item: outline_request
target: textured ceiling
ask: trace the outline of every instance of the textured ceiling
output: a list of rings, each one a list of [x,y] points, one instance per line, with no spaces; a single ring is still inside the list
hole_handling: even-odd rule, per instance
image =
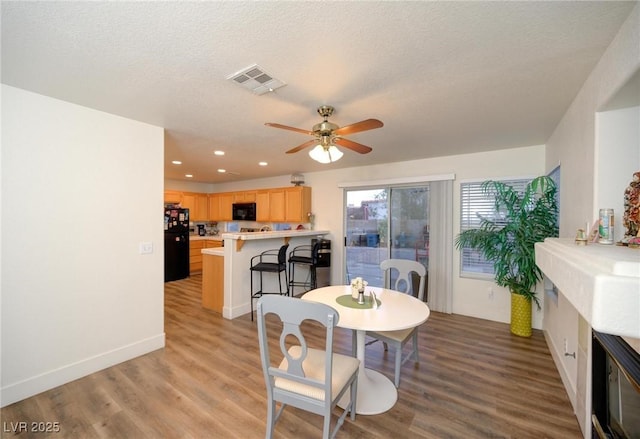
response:
[[[196,2],[2,2],[2,83],[165,128],[165,178],[184,179],[186,173],[193,174],[192,181],[217,182],[457,154],[541,144],[545,142],[636,2]],[[263,126],[266,121],[307,129],[321,121],[315,109],[327,104],[337,108],[330,121],[342,126],[370,118],[382,119],[385,127],[347,137],[374,149],[364,156],[347,150],[342,160],[326,166],[315,162],[303,151],[293,155],[284,152],[310,139],[302,134]],[[255,63],[288,85],[259,97],[227,80],[228,76]],[[215,148],[227,151],[224,157],[213,156]],[[217,168],[225,168],[235,174],[218,174]],[[180,167],[169,163],[175,159],[183,161]],[[268,161],[268,167],[259,167],[258,161]]]

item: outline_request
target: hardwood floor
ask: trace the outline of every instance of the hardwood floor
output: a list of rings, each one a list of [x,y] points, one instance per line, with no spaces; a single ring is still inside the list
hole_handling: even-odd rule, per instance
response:
[[[264,438],[266,416],[265,387],[260,363],[255,324],[247,315],[231,321],[201,307],[200,275],[189,279],[165,284],[165,348],[96,373],[6,407],[2,409],[2,437],[105,438]],[[336,438],[582,438],[570,404],[541,332],[536,330],[530,340],[510,335],[508,325],[461,316],[433,313],[420,330],[421,363],[417,366],[408,361],[403,367],[398,402],[389,412],[374,416],[357,415],[355,423],[347,418]],[[276,427],[276,438],[321,438],[322,418],[288,406]],[[381,345],[377,343],[367,348],[367,365],[393,378],[393,355],[385,355]],[[11,430],[19,422],[59,422],[60,432],[51,434],[23,432],[15,435]],[[350,353],[351,333],[338,327],[336,351]]]

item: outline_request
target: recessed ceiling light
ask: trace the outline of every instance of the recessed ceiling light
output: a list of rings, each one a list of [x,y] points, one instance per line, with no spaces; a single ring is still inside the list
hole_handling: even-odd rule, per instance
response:
[[[193,176],[192,174],[185,174],[185,177],[190,178],[194,177]]]
[[[261,161],[263,162],[259,162],[259,166],[267,166],[268,164],[267,162]]]
[[[173,162],[172,160],[172,164],[178,165],[182,164],[182,162],[178,160],[174,160]]]
[[[225,152],[220,150],[216,150],[215,152],[214,150],[214,154],[218,156],[224,156],[225,154]]]
[[[224,169],[218,169],[217,172],[221,173],[225,173],[227,171]]]

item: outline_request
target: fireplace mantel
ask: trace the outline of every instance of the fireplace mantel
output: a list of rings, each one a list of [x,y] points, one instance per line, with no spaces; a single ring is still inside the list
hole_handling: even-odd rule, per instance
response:
[[[591,326],[595,330],[609,334],[636,338],[640,338],[640,250],[620,246],[591,243],[585,246],[576,245],[573,239],[557,238],[547,238],[544,242],[535,244],[536,263],[546,276],[559,290]]]

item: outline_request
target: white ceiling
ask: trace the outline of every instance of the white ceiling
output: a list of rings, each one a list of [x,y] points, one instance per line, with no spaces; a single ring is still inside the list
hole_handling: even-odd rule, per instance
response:
[[[186,173],[194,174],[191,180],[212,183],[415,159],[541,144],[547,139],[636,2],[274,2],[12,2],[2,1],[2,83],[165,128],[165,178],[183,180]],[[305,151],[290,155],[284,152],[311,139],[303,134],[263,126],[266,121],[307,129],[321,120],[316,107],[327,104],[337,108],[330,121],[342,126],[372,117],[384,121],[383,128],[347,136],[351,140],[371,146],[374,151],[364,156],[347,150],[342,160],[327,166],[312,161]],[[263,96],[254,95],[225,78],[255,63],[287,85]],[[215,148],[227,151],[223,158],[212,155]],[[240,175],[216,173],[219,167]],[[170,164],[175,159],[183,161],[181,167]],[[268,167],[259,167],[258,161],[268,161]]]

